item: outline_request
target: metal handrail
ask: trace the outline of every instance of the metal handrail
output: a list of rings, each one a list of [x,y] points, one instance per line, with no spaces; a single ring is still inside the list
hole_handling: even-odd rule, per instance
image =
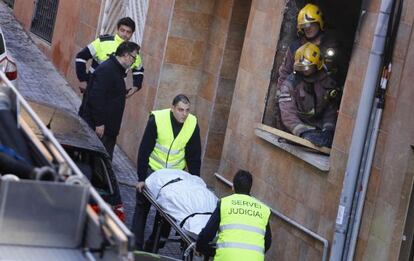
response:
[[[316,233],[307,228],[276,210],[272,208],[269,207],[272,213],[273,214],[288,223],[307,234],[312,237],[323,243],[324,247],[323,252],[322,261],[326,261],[328,256],[329,245],[329,241]],[[233,183],[228,180],[219,174],[215,172],[215,177],[227,185],[231,187],[233,186]]]
[[[71,169],[73,173],[72,174],[82,179],[87,180],[85,176],[82,173],[63,148],[53,135],[51,131],[46,127],[42,121],[38,116],[33,110],[28,103],[9,80],[4,73],[0,70],[0,79],[14,92],[19,103],[27,112],[32,119],[34,123],[38,126],[44,137],[54,146],[56,150],[65,161]],[[101,212],[107,214],[110,219],[116,224],[129,239],[133,239],[133,235],[127,227],[118,218],[114,213],[107,203],[102,199],[97,191],[91,186],[89,186],[89,193],[99,206]],[[131,244],[133,240],[129,240]]]

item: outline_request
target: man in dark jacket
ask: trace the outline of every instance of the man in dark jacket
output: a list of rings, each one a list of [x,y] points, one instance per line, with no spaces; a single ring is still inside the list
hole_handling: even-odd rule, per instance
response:
[[[115,55],[112,55],[96,69],[93,75],[85,94],[84,110],[80,111],[80,115],[96,133],[103,143],[112,159],[114,147],[116,143],[116,139],[120,129],[123,114],[125,106],[125,99],[127,92],[124,79],[126,75],[126,70],[134,63],[139,51],[139,46],[133,42],[122,42],[116,50]]]
[[[201,147],[200,132],[196,117],[189,113],[190,107],[190,102],[187,96],[181,94],[176,96],[173,100],[171,108],[151,112],[141,143],[138,154],[138,181],[136,199],[136,206],[132,228],[135,235],[137,249],[142,250],[144,241],[144,231],[147,217],[150,207],[149,201],[145,198],[141,192],[145,185],[145,179],[154,171],[165,168],[180,169],[187,168],[190,174],[200,176],[201,154]],[[150,251],[152,250],[155,233],[153,233],[145,245],[145,250]],[[167,238],[171,227],[163,225],[162,236]],[[157,215],[155,224],[161,218]]]

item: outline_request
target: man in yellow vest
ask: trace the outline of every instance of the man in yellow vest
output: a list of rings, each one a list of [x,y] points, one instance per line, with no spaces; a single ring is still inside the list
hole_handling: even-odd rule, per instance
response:
[[[270,247],[272,239],[270,226],[269,223],[270,209],[264,204],[250,195],[252,183],[252,176],[249,171],[239,170],[236,174],[233,180],[233,189],[235,194],[222,198],[205,227],[200,233],[197,240],[196,250],[206,256],[212,256],[213,252],[210,245],[218,232],[218,238],[216,244],[216,249],[214,259],[216,261],[222,260],[227,261],[245,261],[264,260],[264,254]]]
[[[178,94],[173,100],[171,108],[161,110],[153,111],[150,116],[139,148],[137,168],[138,180],[136,200],[136,206],[132,229],[135,234],[136,246],[137,250],[143,250],[144,240],[144,231],[147,217],[150,207],[149,201],[145,198],[141,192],[145,185],[145,179],[153,172],[163,168],[177,169],[181,170],[187,168],[190,174],[200,176],[201,154],[201,148],[200,131],[198,126],[196,117],[189,113],[190,109],[190,102],[188,97],[182,94]],[[154,230],[145,246],[145,250],[150,251],[152,248],[155,234]],[[171,227],[167,225],[162,227],[162,236],[167,239]],[[155,224],[160,217],[157,215]]]
[[[135,30],[135,22],[129,17],[122,17],[117,23],[117,30],[115,35],[101,35],[76,54],[76,74],[78,79],[81,83],[85,82],[87,84],[82,84],[79,88],[82,94],[84,93],[91,77],[93,73],[99,65],[109,58],[109,56],[115,52],[117,48],[122,42],[130,40]],[[126,97],[129,97],[142,88],[143,77],[144,69],[142,65],[142,60],[140,55],[138,54],[134,62],[130,68],[132,70],[133,86],[132,88],[127,88],[127,93]],[[91,59],[93,60],[87,72],[86,64]],[[82,111],[84,103],[82,99],[82,104],[79,110]]]

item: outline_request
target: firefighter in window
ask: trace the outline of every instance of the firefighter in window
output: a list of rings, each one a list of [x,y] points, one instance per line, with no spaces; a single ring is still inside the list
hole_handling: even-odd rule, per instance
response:
[[[323,58],[317,45],[311,43],[307,43],[298,48],[294,57],[294,70],[281,85],[280,93],[278,97],[279,106],[283,123],[291,133],[310,141],[315,145],[321,147],[331,147],[333,138],[337,115],[338,104],[336,100],[338,95],[338,89],[335,81],[324,68]]]
[[[278,88],[293,71],[294,55],[297,49],[304,44],[308,42],[315,44],[320,48],[322,56],[325,62],[325,67],[328,73],[342,86],[345,79],[346,63],[344,63],[344,54],[342,48],[341,48],[335,31],[326,31],[322,12],[319,7],[313,4],[306,4],[299,12],[297,18],[297,39],[291,43],[287,50],[283,61],[279,68],[279,77],[277,83]]]

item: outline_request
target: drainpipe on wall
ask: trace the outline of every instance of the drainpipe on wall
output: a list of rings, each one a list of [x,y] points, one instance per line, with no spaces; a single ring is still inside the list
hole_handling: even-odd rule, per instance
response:
[[[365,165],[362,175],[361,188],[361,193],[354,193],[359,195],[357,201],[355,213],[355,217],[354,221],[350,226],[350,238],[347,243],[346,251],[344,252],[344,256],[347,256],[346,260],[353,260],[355,252],[357,240],[358,235],[364,206],[368,183],[369,181],[372,164],[375,152],[376,142],[378,136],[379,128],[380,123],[382,115],[382,109],[379,109],[378,112],[374,112],[375,116],[374,122],[374,126],[372,131]]]
[[[383,64],[383,69],[376,100],[371,119],[372,123],[370,127],[367,145],[366,144],[367,149],[364,153],[363,160],[363,164],[361,164],[362,173],[359,181],[357,187],[361,189],[355,193],[355,210],[353,207],[353,219],[351,216],[350,235],[347,241],[344,256],[347,256],[347,260],[353,260],[357,243],[357,239],[359,232],[368,185],[371,172],[380,125],[383,112],[385,105],[385,95],[392,68],[392,56],[397,35],[402,11],[403,0],[395,0],[392,6],[391,13],[388,24],[387,40],[385,46]]]
[[[330,258],[331,261],[344,260],[345,243],[349,228],[348,227],[350,219],[351,210],[355,192],[363,154],[364,146],[366,138],[377,84],[378,76],[380,72],[382,61],[382,57],[385,45],[389,18],[393,0],[382,0],[381,4],[370,54],[366,73],[356,119],[350,147],[346,170],[337,214],[334,238]]]

